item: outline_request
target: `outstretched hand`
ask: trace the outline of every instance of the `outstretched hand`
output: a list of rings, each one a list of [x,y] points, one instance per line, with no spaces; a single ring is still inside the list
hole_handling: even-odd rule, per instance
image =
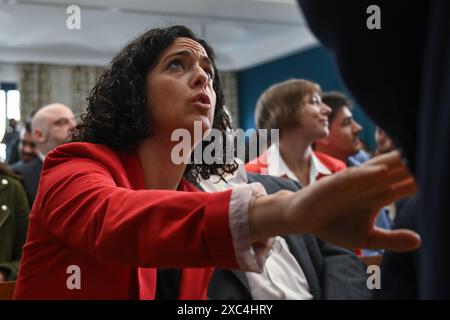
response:
[[[376,215],[382,207],[399,199],[413,194],[416,190],[416,185],[408,170],[402,162],[399,152],[392,152],[377,157],[356,168],[350,168],[333,175],[290,195],[282,195],[289,204],[284,212],[284,219],[289,229],[289,233],[308,233],[316,235],[324,240],[340,246],[352,248],[385,249],[391,251],[407,251],[417,249],[420,245],[420,238],[418,234],[409,230],[384,230],[375,226]]]

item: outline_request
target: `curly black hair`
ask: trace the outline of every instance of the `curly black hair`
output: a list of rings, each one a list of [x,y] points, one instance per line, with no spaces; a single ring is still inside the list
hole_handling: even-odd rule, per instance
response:
[[[158,55],[180,37],[190,38],[203,46],[212,62],[214,70],[213,88],[216,94],[216,103],[213,124],[213,128],[220,130],[225,140],[227,129],[231,129],[231,120],[224,108],[224,96],[220,78],[214,62],[214,51],[204,40],[197,38],[191,30],[184,26],[171,26],[173,27],[151,29],[130,42],[121,52],[114,57],[108,67],[102,74],[87,99],[88,103],[87,110],[81,117],[82,122],[73,130],[71,141],[76,142],[87,142],[103,144],[115,150],[125,150],[131,152],[138,146],[140,142],[152,135],[151,119],[147,107],[146,87],[147,75],[156,64]],[[224,158],[226,154],[224,143],[223,157],[221,163],[209,164],[188,164],[185,173],[185,177],[192,181],[198,181],[199,177],[207,180],[212,174],[221,176],[225,173],[233,173],[237,168],[237,163],[227,164]]]

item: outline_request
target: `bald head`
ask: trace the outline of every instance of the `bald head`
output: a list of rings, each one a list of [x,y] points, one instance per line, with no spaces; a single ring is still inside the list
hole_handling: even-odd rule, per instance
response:
[[[68,131],[75,127],[75,117],[71,109],[66,105],[59,103],[52,103],[41,108],[36,112],[31,121],[32,133],[38,149],[43,155],[47,155],[48,152],[67,141],[69,137]]]

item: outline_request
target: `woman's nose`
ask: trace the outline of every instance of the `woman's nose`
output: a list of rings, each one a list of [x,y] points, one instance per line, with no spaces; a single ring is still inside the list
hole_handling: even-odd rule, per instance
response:
[[[200,87],[204,87],[207,82],[209,78],[209,75],[200,67],[196,67],[194,73],[191,85],[195,88]]]
[[[331,112],[331,108],[329,106],[322,102],[321,105],[321,109],[322,113],[328,116]]]

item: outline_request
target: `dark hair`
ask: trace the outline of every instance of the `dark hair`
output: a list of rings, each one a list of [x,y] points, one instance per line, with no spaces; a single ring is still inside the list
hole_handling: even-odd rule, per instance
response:
[[[219,74],[214,63],[214,53],[212,48],[203,40],[197,38],[189,28],[182,26],[171,26],[173,27],[151,29],[130,42],[120,53],[115,56],[108,67],[102,74],[88,97],[88,104],[86,112],[81,117],[81,122],[72,133],[72,142],[87,142],[103,144],[113,149],[131,151],[137,147],[140,142],[152,135],[151,119],[147,110],[146,81],[148,72],[156,65],[159,54],[173,43],[179,37],[189,38],[202,45],[213,63],[214,72],[213,87],[216,94],[216,103],[213,124],[213,128],[220,130],[225,138],[227,129],[231,127],[231,121],[224,109],[224,97]],[[221,164],[189,164],[186,169],[185,177],[192,181],[200,177],[207,179],[212,175],[222,176],[224,172],[233,173],[237,168],[236,164],[225,164],[225,159]]]
[[[25,131],[29,133],[32,133],[31,122],[32,121],[27,121],[25,124]]]
[[[352,108],[352,105],[350,101],[342,94],[336,91],[332,91],[330,92],[326,92],[322,94],[321,98],[323,103],[327,105],[331,108],[331,112],[328,117],[330,123],[334,120],[338,111],[344,107]]]

